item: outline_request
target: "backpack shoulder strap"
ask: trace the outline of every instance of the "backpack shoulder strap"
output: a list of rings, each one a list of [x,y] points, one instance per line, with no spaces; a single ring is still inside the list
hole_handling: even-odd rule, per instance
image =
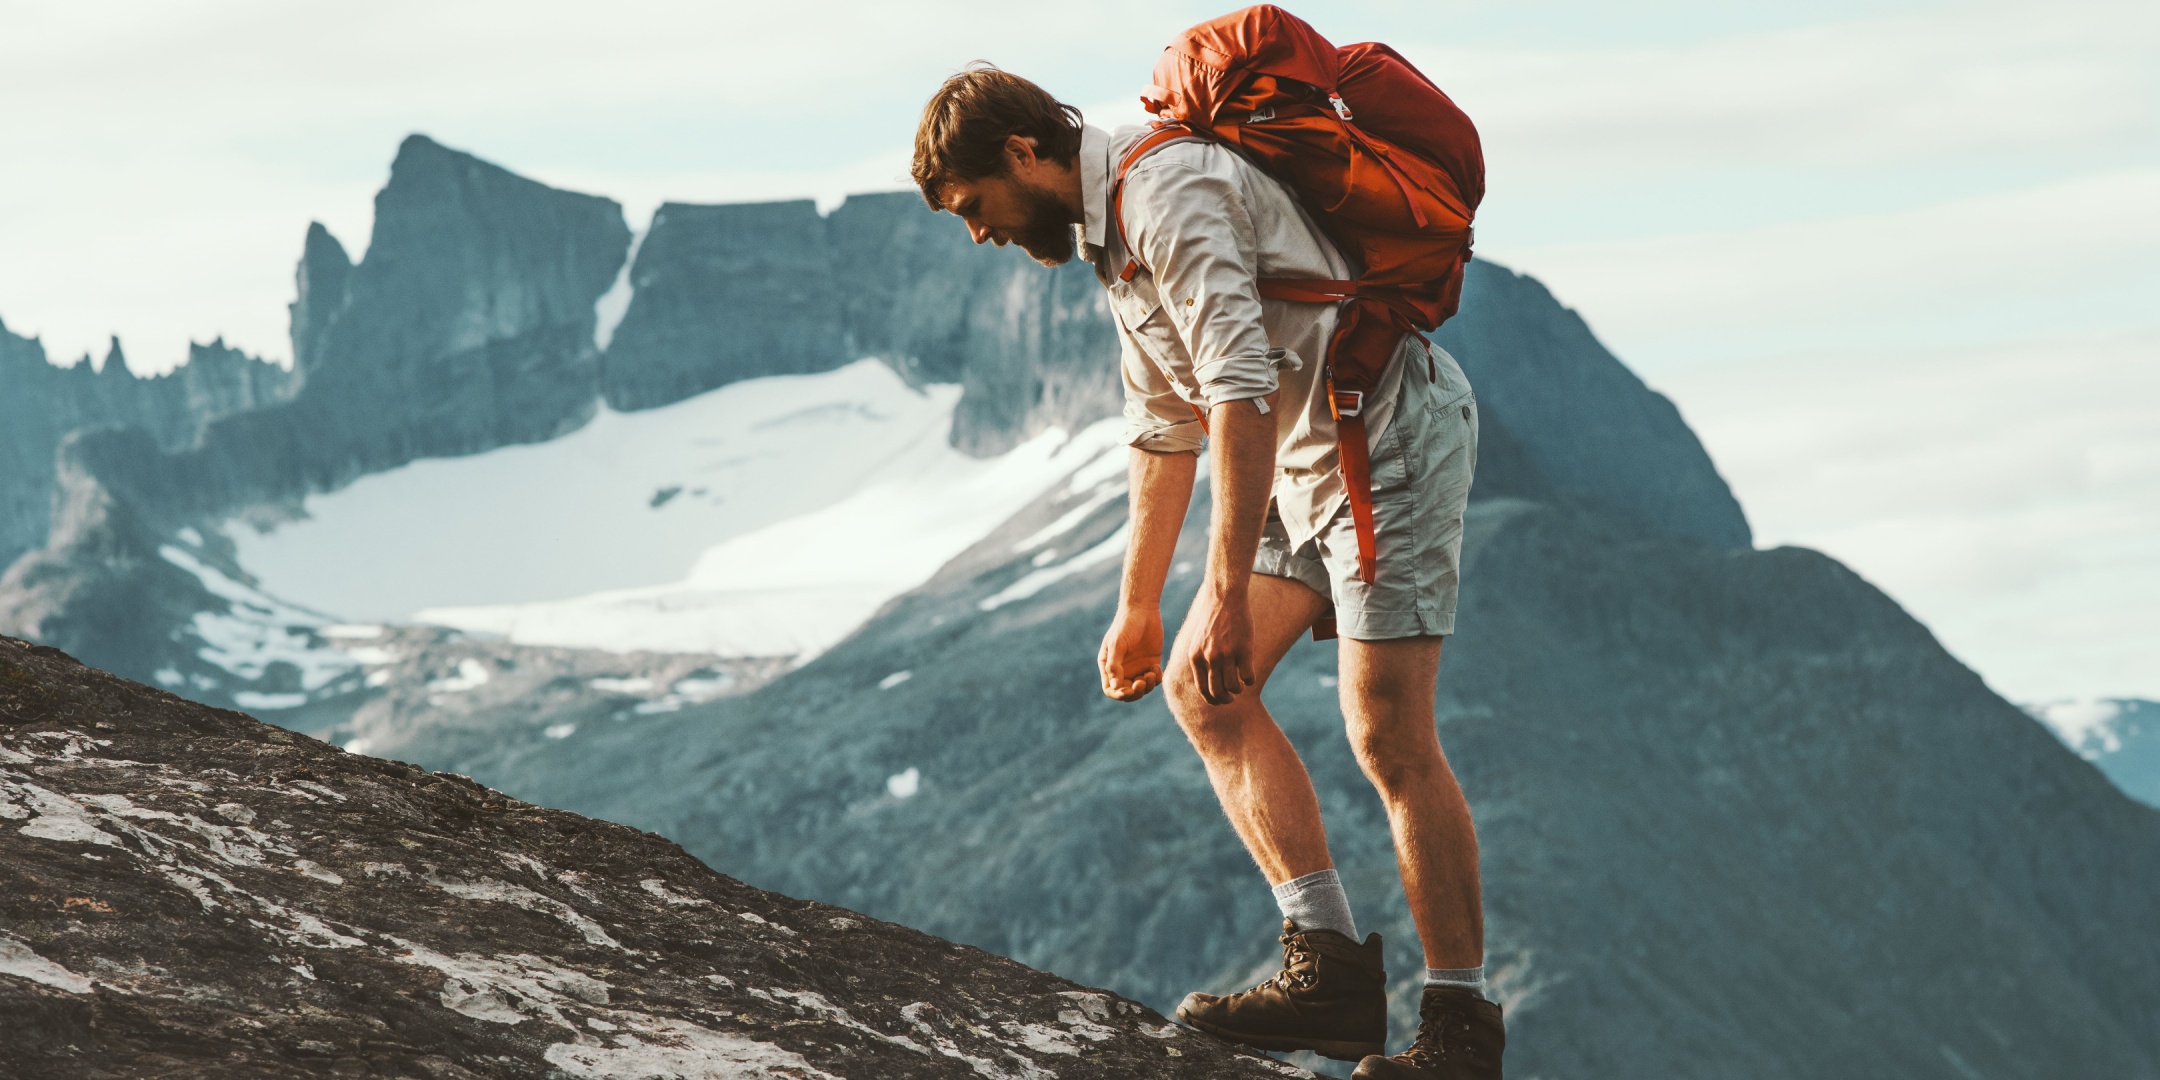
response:
[[[1112,186],[1112,210],[1121,246],[1129,257],[1119,276],[1120,281],[1131,281],[1141,267],[1126,235],[1122,214],[1122,196],[1127,173],[1142,159],[1157,150],[1174,143],[1215,141],[1197,129],[1181,123],[1160,123],[1134,144],[1119,161]]]

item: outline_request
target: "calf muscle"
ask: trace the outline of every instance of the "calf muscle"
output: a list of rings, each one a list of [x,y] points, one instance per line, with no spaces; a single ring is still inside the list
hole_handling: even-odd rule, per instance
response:
[[[1351,746],[1363,771],[1379,791],[1387,811],[1401,875],[1429,968],[1473,968],[1483,964],[1482,916],[1476,834],[1470,810],[1438,740],[1433,706],[1442,638],[1430,637],[1368,642],[1344,639],[1340,648],[1341,702]]]

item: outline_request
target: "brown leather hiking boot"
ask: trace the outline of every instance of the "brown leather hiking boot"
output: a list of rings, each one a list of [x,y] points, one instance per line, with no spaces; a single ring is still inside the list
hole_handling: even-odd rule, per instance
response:
[[[1386,1034],[1385,979],[1380,935],[1372,933],[1362,945],[1339,933],[1327,930],[1302,931],[1286,919],[1280,940],[1284,948],[1284,967],[1274,977],[1248,990],[1221,997],[1199,993],[1188,994],[1177,1010],[1177,1017],[1194,1028],[1234,1042],[1270,1051],[1310,1050],[1333,1059],[1352,1061],[1383,1052]]]
[[[1353,1080],[1501,1080],[1505,1037],[1501,1007],[1458,987],[1426,986],[1421,1000],[1419,1032],[1413,1045],[1394,1057],[1366,1056],[1352,1075]]]

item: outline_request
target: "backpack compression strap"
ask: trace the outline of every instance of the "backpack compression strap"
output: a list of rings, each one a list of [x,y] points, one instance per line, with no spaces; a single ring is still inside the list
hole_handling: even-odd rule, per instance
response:
[[[1365,393],[1362,389],[1343,390],[1336,388],[1330,366],[1324,365],[1330,411],[1337,423],[1339,462],[1358,540],[1360,580],[1372,584],[1376,568],[1376,532],[1372,503],[1368,437],[1362,413]],[[1162,123],[1133,145],[1120,160],[1112,190],[1113,214],[1121,245],[1129,257],[1118,278],[1129,283],[1140,268],[1125,232],[1122,215],[1122,194],[1127,173],[1141,158],[1165,146],[1181,142],[1216,142],[1186,124]],[[1334,279],[1261,279],[1256,284],[1262,298],[1300,302],[1326,303],[1357,300],[1369,296],[1358,281]],[[1206,413],[1196,404],[1193,408],[1206,428]]]

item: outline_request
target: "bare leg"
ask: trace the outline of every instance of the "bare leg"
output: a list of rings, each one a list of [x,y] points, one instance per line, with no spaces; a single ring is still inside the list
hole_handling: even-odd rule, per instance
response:
[[[1276,664],[1327,606],[1329,602],[1304,585],[1282,578],[1255,574],[1248,593],[1253,632],[1256,684],[1222,706],[1207,703],[1187,663],[1174,659],[1165,675],[1169,706],[1202,759],[1226,816],[1271,885],[1332,867],[1317,797],[1301,759],[1262,703],[1260,694]],[[1188,615],[1171,655],[1184,657],[1192,647],[1188,638],[1204,620]]]
[[[1437,738],[1433,705],[1442,638],[1425,637],[1379,641],[1340,641],[1341,702],[1350,741],[1362,769],[1379,792],[1387,810],[1405,892],[1429,968],[1473,968],[1483,964],[1482,916],[1477,841],[1469,808]]]

